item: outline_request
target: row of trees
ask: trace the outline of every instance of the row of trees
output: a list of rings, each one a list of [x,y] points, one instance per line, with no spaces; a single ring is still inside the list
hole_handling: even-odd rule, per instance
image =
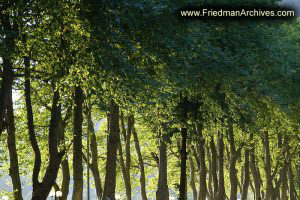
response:
[[[22,192],[25,184],[21,177],[31,176],[32,200],[46,199],[52,188],[62,191],[62,199],[66,199],[72,185],[72,200],[82,200],[88,174],[84,172],[87,167],[92,172],[93,184],[98,199],[116,199],[116,193],[127,199],[132,199],[139,187],[142,200],[153,198],[161,200],[168,199],[172,196],[182,200],[191,196],[196,200],[237,200],[239,195],[243,200],[297,199],[300,194],[299,103],[299,21],[272,21],[236,21],[185,20],[177,17],[175,12],[189,2],[183,1],[101,1],[96,0],[10,1],[0,3],[0,37],[1,75],[0,106],[1,172],[10,174],[13,192],[9,193],[15,200],[27,199]],[[278,2],[257,0],[256,4],[274,6]],[[235,4],[246,5],[242,1]],[[198,1],[200,5],[208,2]],[[211,3],[229,3],[224,1]]]

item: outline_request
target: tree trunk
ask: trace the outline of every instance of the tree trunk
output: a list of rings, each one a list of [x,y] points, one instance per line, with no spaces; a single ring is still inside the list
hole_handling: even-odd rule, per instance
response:
[[[119,134],[119,140],[118,147],[120,159],[120,165],[124,181],[125,186],[126,194],[127,199],[130,200],[131,198],[131,191],[130,174],[130,169],[127,168],[130,167],[130,158],[131,160],[129,153],[130,155],[130,142],[128,142],[128,138],[130,140],[131,130],[131,128],[130,126],[130,130],[129,129],[129,123],[128,126],[128,132],[130,131],[130,132],[130,133],[126,134],[126,128],[125,128],[123,112],[121,110],[121,121],[122,133],[124,137],[125,142],[125,146],[126,164],[124,161],[122,148],[120,136]],[[131,123],[129,120],[128,122]],[[131,126],[133,126],[131,124],[130,125]]]
[[[218,135],[219,140],[218,138],[219,157],[218,163],[219,175],[219,183],[218,187],[217,200],[225,200],[225,191],[224,174],[224,146],[223,135],[219,130]]]
[[[288,158],[287,167],[288,169],[287,170],[289,182],[289,192],[290,200],[296,200],[296,192],[294,182],[294,177],[292,169],[292,164],[290,152],[290,145],[289,147],[288,142],[286,142],[287,150],[287,160]]]
[[[25,71],[25,93],[27,116],[27,122],[29,137],[30,141],[35,157],[34,167],[33,169],[32,178],[33,194],[36,192],[39,187],[39,178],[38,180],[41,163],[41,155],[37,140],[35,134],[32,106],[31,102],[30,79],[30,61],[29,57],[25,57],[24,59]]]
[[[61,163],[62,171],[62,183],[61,188],[62,196],[59,198],[62,200],[67,200],[67,198],[69,191],[70,175],[68,160],[67,156],[66,158],[63,159]]]
[[[90,167],[94,180],[96,191],[97,196],[98,200],[101,200],[103,191],[102,187],[101,180],[99,172],[98,163],[98,156],[97,141],[93,122],[91,116],[91,110],[89,110],[87,117],[87,119],[89,122],[89,128],[88,126],[90,133],[90,145],[92,160]],[[91,109],[92,108],[87,108],[90,109]]]
[[[22,200],[22,191],[20,178],[19,171],[18,155],[17,152],[15,138],[15,130],[14,115],[13,106],[12,95],[12,91],[10,87],[8,94],[7,112],[7,116],[6,120],[8,125],[7,130],[8,137],[7,138],[7,142],[9,153],[10,162],[9,175],[11,176],[13,187],[14,195],[14,199],[17,200]]]
[[[248,191],[250,179],[249,170],[249,153],[248,149],[245,149],[244,158],[244,179],[242,191],[242,196],[241,200],[247,200]]]
[[[213,187],[212,169],[211,162],[212,164],[211,159],[211,153],[209,144],[207,145],[206,146],[206,153],[207,159],[209,166],[208,165],[209,169],[208,174],[207,191],[207,195],[209,200],[212,200],[214,196]]]
[[[265,164],[264,169],[265,167],[266,181],[266,189],[265,200],[271,200],[272,195],[273,191],[272,175],[271,170],[271,159],[269,143],[269,133],[267,129],[265,132],[264,130],[264,137],[263,142],[264,140],[264,150]]]
[[[167,180],[167,160],[166,149],[167,147],[165,141],[162,139],[160,139],[159,158],[159,170],[158,187],[156,193],[156,199],[159,200],[169,200],[169,192]]]
[[[234,132],[233,129],[232,119],[230,118],[229,117],[228,124],[228,129],[230,148],[230,161],[229,168],[230,186],[231,184],[230,191],[230,200],[236,200],[237,198],[237,188],[238,184],[237,173],[236,164],[237,158],[237,154],[235,146]]]
[[[120,143],[119,141],[118,145],[118,148],[120,160],[120,165],[122,173],[125,186],[126,193],[126,197],[130,199],[131,197],[131,190],[130,192],[131,188],[129,178],[127,173],[126,166],[124,161],[122,148],[121,143],[120,137],[119,138]]]
[[[74,179],[73,189],[72,200],[82,200],[83,194],[83,174],[82,153],[82,125],[83,119],[82,112],[83,96],[83,92],[80,86],[76,86],[75,90],[74,103],[74,107],[73,138],[73,181]]]
[[[261,181],[260,175],[258,171],[258,168],[256,163],[255,154],[255,143],[254,141],[251,145],[250,154],[250,169],[252,174],[254,185],[255,194],[254,192],[255,200],[260,200],[262,199],[260,193],[261,185]],[[250,136],[251,141],[255,140],[254,139],[253,133],[251,131]]]
[[[131,136],[134,122],[134,118],[131,114],[129,117],[128,115],[128,124],[127,122],[128,127],[127,132],[125,144],[126,156],[126,173],[128,181],[127,189],[127,200],[131,200],[131,185],[130,174],[131,160],[130,143]]]
[[[207,189],[206,180],[206,174],[205,157],[205,149],[204,144],[205,146],[205,141],[202,132],[202,126],[198,124],[196,128],[197,130],[198,138],[199,136],[198,152],[200,164],[200,168],[199,179],[200,179],[199,192],[198,200],[206,200]]]
[[[179,195],[179,200],[185,200],[186,192],[186,180],[187,182],[186,175],[186,167],[187,153],[186,148],[187,132],[187,128],[181,128],[181,135],[182,139],[181,150],[180,155],[181,153],[181,173],[180,178]]]
[[[9,94],[12,89],[12,85],[14,76],[13,71],[13,64],[11,58],[10,52],[6,52],[8,53],[2,55],[2,61],[3,59],[2,65],[3,67],[1,84],[0,93],[0,136],[2,135],[1,134],[4,129],[4,121],[5,113],[7,105],[9,98]],[[1,20],[2,26],[4,29],[4,31],[12,31],[12,30],[12,26],[8,16],[2,17],[4,16],[0,16]],[[13,34],[8,34],[4,39],[5,46],[9,47],[13,49],[15,46],[15,41],[14,43],[15,35]],[[13,30],[13,31],[17,31],[18,30]]]
[[[51,117],[50,122],[48,138],[49,158],[48,166],[46,170],[45,174],[41,183],[39,181],[39,173],[41,165],[41,156],[38,144],[35,135],[33,117],[32,107],[31,103],[30,86],[30,61],[29,57],[24,57],[25,71],[25,92],[27,115],[27,121],[29,137],[35,156],[35,160],[32,178],[33,185],[33,189],[32,200],[45,200],[47,197],[52,187],[55,182],[59,168],[60,163],[62,158],[65,152],[63,151],[59,153],[57,148],[58,146],[58,135],[57,137],[58,121],[60,112],[60,108],[57,104],[59,99],[59,94],[56,90],[54,92],[51,113]]]
[[[216,197],[216,195],[218,191],[218,185],[217,168],[217,153],[215,145],[213,136],[212,135],[210,142],[211,158],[212,177],[213,181],[213,194],[212,199],[215,199]]]
[[[144,164],[141,152],[139,143],[137,134],[135,129],[133,126],[133,132],[132,132],[134,137],[135,147],[138,158],[139,165],[140,171],[140,178],[141,190],[142,200],[147,200],[146,188],[145,173],[144,168]]]
[[[299,194],[298,194],[300,197],[300,164],[298,164],[297,167],[297,181]],[[298,155],[298,159],[300,159],[300,152]]]
[[[289,187],[289,192],[290,200],[296,200],[295,189],[293,177],[293,173],[291,165],[291,163],[290,161],[288,167],[288,171]]]
[[[62,193],[62,197],[61,195],[60,200],[67,200],[67,198],[69,191],[70,175],[68,159],[67,155],[66,154],[61,162],[62,176],[62,181],[60,190]],[[58,134],[59,132],[58,138],[58,142],[61,147],[62,145],[64,149],[66,149],[65,140],[65,135],[66,119],[64,122],[62,119],[61,113],[59,116],[59,120]],[[66,117],[69,115],[67,111]]]
[[[190,170],[191,178],[190,185],[192,189],[193,197],[194,200],[197,200],[197,190],[195,184],[195,171],[194,162],[192,156],[189,156]],[[191,152],[190,155],[192,155]]]
[[[116,178],[116,168],[117,152],[119,140],[119,108],[117,104],[112,100],[111,99],[110,108],[110,114],[109,135],[107,145],[107,149],[106,170],[105,181],[103,195],[104,200],[108,199],[109,198],[111,200],[115,200]]]
[[[55,183],[59,169],[59,167],[65,151],[64,148],[60,153],[58,150],[58,143],[59,121],[59,117],[61,113],[61,109],[58,105],[59,98],[59,94],[57,90],[56,92],[54,87],[53,86],[53,91],[54,93],[52,103],[51,116],[49,130],[48,139],[49,159],[48,166],[42,181],[39,185],[39,188],[34,192],[32,196],[32,200],[46,200],[49,194],[52,187]]]

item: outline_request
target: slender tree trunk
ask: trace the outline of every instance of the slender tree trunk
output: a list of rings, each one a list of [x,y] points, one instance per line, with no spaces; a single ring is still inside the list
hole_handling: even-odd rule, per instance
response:
[[[265,164],[264,169],[265,167],[266,181],[266,189],[265,200],[271,200],[272,195],[273,191],[272,175],[271,170],[271,159],[269,143],[269,133],[267,129],[265,132],[264,130],[264,150]]]
[[[130,170],[126,167],[130,167],[130,155],[127,154],[130,154],[130,142],[128,142],[128,138],[130,141],[130,136],[128,135],[131,135],[131,130],[128,128],[128,132],[130,131],[130,132],[130,133],[126,134],[126,128],[125,128],[123,112],[121,110],[121,121],[122,133],[124,137],[126,147],[125,148],[126,164],[123,157],[123,153],[120,136],[119,135],[119,140],[118,147],[120,159],[120,165],[124,181],[126,192],[126,196],[128,200],[131,199],[131,191],[130,174]],[[129,127],[129,125],[128,123],[128,127]],[[130,126],[130,129],[132,128]]]
[[[62,200],[67,200],[67,197],[69,193],[70,174],[68,161],[67,157],[63,159],[61,163],[62,171],[62,183],[61,187],[62,197],[59,198]]]
[[[207,145],[206,146],[206,153],[207,159],[209,166],[208,178],[207,189],[208,190],[207,195],[209,200],[212,200],[214,198],[213,185],[212,170],[211,153],[209,144]]]
[[[109,135],[107,145],[107,149],[106,170],[105,182],[104,186],[103,197],[105,200],[108,198],[111,200],[115,200],[116,178],[116,168],[117,152],[119,140],[119,108],[117,104],[112,100],[111,99],[110,108],[110,116]]]
[[[49,160],[47,169],[41,183],[39,184],[39,188],[33,193],[32,200],[46,200],[49,194],[52,187],[55,183],[59,169],[60,164],[62,159],[65,152],[65,150],[63,150],[59,152],[58,149],[58,143],[59,121],[59,117],[61,113],[61,109],[58,105],[59,97],[59,93],[53,89],[54,94],[53,96],[51,114],[51,115],[48,138]]]
[[[240,200],[247,200],[249,184],[250,180],[249,169],[249,153],[248,149],[245,149],[244,158],[244,178],[242,192],[242,199]]]
[[[205,157],[205,149],[204,144],[205,146],[205,140],[202,133],[202,126],[198,124],[196,128],[197,130],[198,138],[199,136],[198,152],[200,164],[200,169],[199,180],[200,178],[199,193],[198,200],[206,200],[207,189],[206,180],[206,174]]]
[[[300,164],[298,164],[297,167],[297,180],[299,194],[297,195],[300,196]],[[298,155],[298,159],[300,159],[300,152]]]
[[[139,165],[140,171],[140,178],[141,190],[142,200],[147,200],[146,188],[145,173],[144,168],[144,164],[141,152],[138,137],[135,129],[133,126],[133,132],[132,132],[134,137],[135,147],[138,158]]]
[[[291,163],[290,161],[288,167],[288,171],[289,187],[289,192],[290,200],[296,200],[295,189],[293,177],[294,177],[293,175],[292,166],[291,168]]]
[[[159,200],[169,200],[169,191],[167,181],[167,157],[166,150],[167,146],[164,140],[162,139],[160,139],[159,158],[159,170],[158,187],[156,193],[156,199]]]
[[[122,173],[125,186],[126,193],[126,197],[130,199],[131,197],[131,193],[130,189],[131,189],[129,178],[127,172],[126,167],[123,156],[123,152],[121,144],[121,142],[118,143],[118,148],[120,160],[120,165]],[[119,141],[121,141],[120,138],[119,136]]]
[[[192,156],[189,156],[190,170],[191,176],[190,174],[191,178],[190,185],[192,189],[193,195],[193,199],[196,200],[197,200],[197,190],[195,184],[195,171],[194,162]]]
[[[27,122],[29,137],[30,141],[35,157],[33,172],[32,174],[33,194],[36,192],[40,185],[38,177],[39,177],[39,173],[41,165],[41,155],[37,140],[35,134],[32,106],[31,101],[31,93],[30,89],[31,85],[30,80],[30,61],[29,57],[25,57],[24,59],[25,71],[25,96],[26,102],[27,118]]]
[[[238,184],[237,173],[236,164],[237,158],[237,154],[235,146],[234,132],[233,129],[232,119],[230,118],[229,117],[228,124],[229,141],[230,145],[230,161],[229,168],[230,186],[231,184],[230,191],[230,200],[236,200],[237,198],[237,188]]]
[[[180,181],[179,196],[179,200],[185,200],[186,186],[186,180],[187,182],[186,175],[186,167],[187,153],[186,148],[187,132],[187,128],[181,128],[181,135],[182,139],[181,150],[180,155],[181,153],[181,170]]]
[[[19,169],[18,156],[16,147],[15,130],[14,116],[12,96],[12,91],[10,88],[9,92],[8,96],[9,96],[8,100],[7,109],[7,116],[6,120],[8,125],[7,130],[8,137],[7,138],[7,143],[9,152],[10,162],[9,174],[10,174],[12,180],[14,195],[14,199],[17,200],[22,200],[22,191],[20,177],[19,173]]]
[[[254,141],[251,145],[250,154],[250,168],[252,175],[254,184],[255,194],[254,192],[255,200],[262,200],[260,193],[261,188],[260,173],[259,175],[257,168],[258,170],[257,163],[255,157],[255,144]],[[254,139],[253,133],[251,131],[250,136],[251,141],[255,140]]]
[[[83,96],[83,92],[80,86],[76,86],[75,90],[74,103],[74,112],[73,133],[73,176],[74,182],[73,189],[72,200],[82,200],[83,196],[83,174],[82,153],[82,126],[83,118],[82,114]]]
[[[125,144],[126,154],[126,173],[128,181],[127,189],[125,190],[129,191],[127,193],[127,200],[131,200],[131,184],[130,175],[131,159],[130,142],[132,131],[134,122],[134,118],[131,114],[129,117],[128,115],[128,124],[127,122],[128,127],[127,132]]]
[[[225,191],[224,174],[224,146],[223,135],[219,130],[218,135],[219,140],[218,138],[219,157],[218,163],[219,175],[219,183],[218,187],[217,200],[225,200]]]
[[[103,191],[101,180],[99,172],[98,163],[98,156],[97,141],[93,122],[91,116],[91,108],[87,108],[89,109],[87,116],[87,120],[89,121],[89,128],[88,126],[90,133],[90,145],[92,161],[90,165],[90,169],[91,169],[94,180],[96,191],[97,196],[98,200],[101,200]]]
[[[66,154],[61,162],[62,176],[62,181],[60,190],[62,193],[62,197],[61,195],[60,200],[67,200],[67,198],[69,191],[70,175],[68,159],[67,155]],[[65,132],[66,122],[62,120],[62,117],[60,113],[59,118],[59,124],[58,131],[59,133],[58,138],[58,142],[61,147],[62,145],[64,149],[66,149],[65,140]]]
[[[292,164],[290,152],[290,147],[288,143],[289,142],[286,142],[287,150],[287,160],[288,158],[287,167],[287,171],[289,183],[289,192],[290,200],[296,200],[296,192],[294,182],[294,177],[292,169]]]
[[[210,142],[211,158],[212,175],[213,181],[213,190],[214,192],[213,199],[217,198],[216,197],[216,195],[218,191],[218,185],[217,168],[217,153],[214,140],[214,139],[212,135]]]

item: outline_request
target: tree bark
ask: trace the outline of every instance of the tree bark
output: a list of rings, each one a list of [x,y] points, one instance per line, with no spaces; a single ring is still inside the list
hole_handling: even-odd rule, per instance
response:
[[[218,135],[219,140],[218,138],[219,157],[218,163],[219,175],[219,183],[218,187],[217,200],[225,200],[225,191],[224,174],[224,146],[223,135],[219,130]]]
[[[205,140],[202,133],[202,126],[199,124],[197,124],[196,131],[197,129],[197,134],[199,139],[198,150],[199,159],[200,163],[200,170],[199,177],[200,181],[199,188],[199,193],[198,200],[206,200],[207,189],[206,178],[206,174],[205,157],[205,149],[204,144],[205,146]]]
[[[90,110],[87,115],[87,120],[89,120],[89,127],[88,127],[90,131],[90,145],[92,161],[90,167],[94,180],[96,191],[97,196],[98,200],[101,200],[103,191],[101,180],[99,172],[98,161],[98,156],[97,141],[93,122],[91,116],[91,110]],[[92,108],[87,108],[90,109]]]
[[[230,186],[231,184],[230,191],[230,200],[236,200],[237,198],[237,188],[238,184],[237,173],[236,164],[237,158],[237,154],[235,146],[234,132],[233,129],[232,119],[230,118],[229,117],[228,124],[228,129],[230,148],[230,161],[229,168]]]
[[[129,123],[128,126],[128,130],[127,132],[130,132],[126,134],[126,127],[125,129],[124,118],[123,113],[121,110],[121,121],[122,133],[124,137],[125,143],[125,149],[126,163],[125,163],[123,155],[123,151],[122,148],[120,134],[119,137],[119,141],[118,146],[120,161],[120,165],[122,173],[125,186],[126,194],[127,199],[130,200],[131,198],[131,191],[130,174],[130,169],[128,169],[128,167],[130,168],[130,142],[128,142],[128,138],[130,140],[131,131],[131,128],[130,126],[130,130],[129,129]],[[128,122],[131,123],[129,120]],[[131,124],[130,125],[131,126],[133,126]]]
[[[190,170],[190,174],[191,178],[190,185],[192,189],[193,197],[194,200],[197,200],[197,190],[195,184],[195,169],[194,162],[192,156],[189,156]],[[192,155],[191,152],[190,155]]]
[[[265,200],[271,200],[272,195],[274,187],[273,189],[273,185],[272,179],[271,166],[271,159],[269,143],[269,134],[268,130],[265,130],[263,134],[264,134],[264,140],[263,138],[264,146],[264,151],[265,165],[264,165],[266,177],[266,189]]]
[[[130,199],[131,197],[131,190],[130,192],[131,188],[129,178],[127,172],[126,167],[123,156],[123,151],[122,149],[120,137],[119,138],[120,143],[119,141],[118,145],[118,148],[120,160],[120,165],[122,173],[125,186],[126,193],[126,197]]]
[[[107,149],[106,170],[105,182],[104,186],[103,197],[106,200],[106,199],[115,200],[116,177],[116,168],[117,152],[119,140],[119,108],[117,104],[112,100],[111,99],[110,108],[110,114],[109,135],[107,145]]]
[[[16,146],[15,132],[14,113],[13,109],[12,92],[11,88],[10,87],[8,94],[7,112],[7,116],[6,119],[8,127],[7,128],[7,132],[8,136],[7,138],[7,142],[9,153],[10,162],[9,175],[11,176],[13,187],[14,195],[14,199],[17,200],[23,200],[22,195],[21,181],[20,180],[19,169],[18,156]]]
[[[41,155],[37,140],[35,134],[32,106],[31,101],[31,93],[30,89],[31,85],[30,80],[30,61],[29,57],[25,57],[24,59],[25,71],[25,96],[27,115],[27,120],[28,132],[31,145],[35,156],[35,160],[34,165],[32,176],[33,191],[33,195],[36,192],[39,187],[39,178],[38,180],[41,163]]]
[[[181,133],[182,141],[180,155],[181,153],[181,173],[180,178],[179,195],[179,200],[185,200],[186,194],[186,180],[187,182],[186,175],[186,167],[187,153],[186,149],[187,135],[187,128],[181,128]]]
[[[7,104],[9,100],[9,94],[12,89],[12,85],[14,77],[13,69],[13,64],[11,58],[10,52],[9,51],[5,54],[4,54],[2,58],[3,60],[2,66],[3,66],[2,76],[0,92],[0,137],[4,128],[4,121]],[[1,23],[4,30],[5,31],[12,31],[13,27],[12,26],[9,17],[6,15],[1,13],[0,22]],[[12,34],[7,34],[4,40],[4,42],[5,46],[14,49],[15,45],[14,38],[16,37]],[[18,30],[13,30],[16,31]]]
[[[140,178],[141,190],[142,200],[147,200],[146,188],[145,173],[144,168],[144,164],[141,152],[138,137],[135,129],[133,126],[133,132],[132,132],[134,137],[135,147],[138,158],[139,165],[140,171]]]
[[[292,164],[290,150],[290,145],[289,147],[288,142],[286,142],[287,150],[287,160],[288,158],[287,166],[288,164],[287,169],[288,167],[287,171],[289,183],[289,194],[290,200],[296,200],[296,192],[294,183],[294,179],[293,179],[294,177],[292,169]]]
[[[241,200],[247,200],[249,184],[250,180],[249,169],[249,153],[248,149],[245,149],[244,156],[244,179],[242,191],[242,196]]]
[[[261,188],[261,180],[259,171],[258,173],[258,168],[256,162],[257,164],[255,157],[255,143],[254,141],[251,145],[250,154],[250,168],[253,179],[254,185],[255,194],[254,192],[255,200],[262,200],[260,192]],[[253,133],[251,131],[250,136],[251,141],[255,140],[254,139]]]
[[[76,86],[75,89],[74,103],[73,136],[73,181],[74,179],[73,189],[72,200],[82,200],[83,194],[83,174],[82,153],[82,127],[83,117],[82,113],[83,99],[83,92],[80,86]]]
[[[62,171],[62,183],[61,188],[62,196],[59,198],[62,200],[67,200],[67,197],[69,193],[70,174],[69,167],[68,159],[66,158],[64,158],[61,163]]]
[[[213,199],[217,198],[216,197],[216,195],[218,191],[218,185],[217,168],[217,153],[214,140],[213,136],[212,135],[210,142],[211,158],[212,175],[213,183]]]
[[[59,152],[58,149],[59,115],[61,114],[61,109],[59,105],[58,107],[59,96],[59,92],[55,90],[54,86],[53,92],[54,92],[52,103],[51,116],[49,130],[48,138],[49,160],[47,169],[41,183],[39,183],[39,188],[34,192],[32,196],[32,200],[45,200],[48,196],[52,187],[55,183],[59,169],[59,167],[65,151],[63,148],[63,150]]]
[[[169,200],[169,192],[167,180],[167,160],[166,147],[167,147],[165,142],[161,137],[160,141],[159,154],[159,170],[158,187],[156,193],[156,199],[159,200]]]
[[[61,195],[60,200],[67,200],[67,198],[69,191],[70,175],[68,159],[67,155],[66,154],[61,162],[62,176],[62,181],[60,190],[62,193],[62,197]],[[66,150],[65,139],[65,131],[66,123],[67,119],[63,120],[61,114],[59,116],[59,124],[58,131],[59,135],[58,136],[58,140],[59,146],[62,146],[64,150],[65,148]],[[68,118],[69,114],[67,110],[66,118]]]

